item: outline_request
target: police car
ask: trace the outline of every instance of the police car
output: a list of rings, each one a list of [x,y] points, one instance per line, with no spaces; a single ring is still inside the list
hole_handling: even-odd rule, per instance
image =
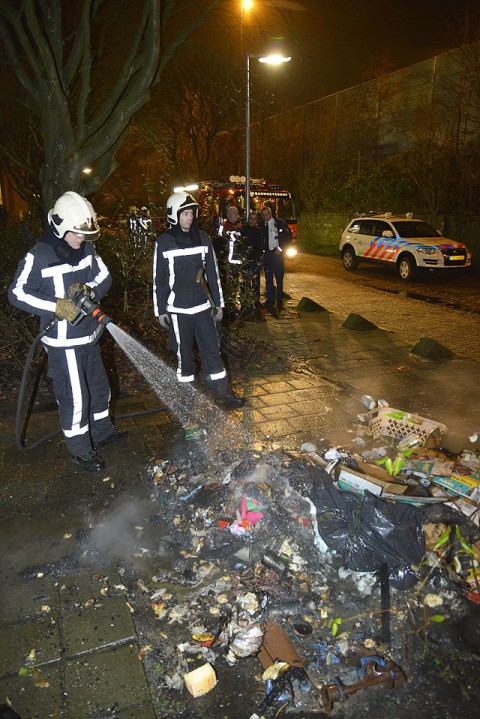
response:
[[[426,222],[415,218],[411,212],[404,216],[393,216],[390,212],[382,215],[360,216],[352,219],[342,234],[339,247],[344,268],[349,271],[356,269],[360,260],[395,265],[398,275],[405,281],[411,281],[419,268],[434,270],[445,270],[450,271],[471,266],[471,253],[464,244],[444,238],[439,232]]]

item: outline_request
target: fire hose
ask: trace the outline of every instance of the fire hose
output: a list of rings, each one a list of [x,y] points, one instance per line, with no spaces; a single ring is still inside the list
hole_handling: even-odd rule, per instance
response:
[[[61,432],[61,430],[56,430],[42,437],[33,444],[26,446],[24,442],[24,429],[26,417],[33,404],[32,396],[24,421],[22,415],[26,386],[31,366],[38,344],[53,328],[59,320],[56,316],[36,336],[30,346],[25,363],[19,390],[16,413],[16,427],[15,436],[17,448],[26,451],[33,449]],[[99,324],[103,326],[102,330],[113,320],[103,311],[99,305],[92,300],[84,290],[80,289],[69,298],[78,310],[78,314],[73,320],[69,320],[70,324],[75,325],[85,316],[90,315],[96,319]],[[132,414],[120,415],[119,418],[123,418],[164,411],[164,406]]]

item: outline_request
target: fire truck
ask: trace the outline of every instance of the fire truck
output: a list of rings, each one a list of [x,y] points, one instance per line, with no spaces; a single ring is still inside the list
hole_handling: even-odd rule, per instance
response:
[[[241,218],[245,219],[245,177],[230,176],[230,179],[216,179],[200,181],[182,188],[191,193],[198,200],[200,207],[200,226],[213,237],[217,235],[218,228],[225,218],[227,208],[232,205],[237,206]],[[294,244],[297,238],[297,217],[294,199],[289,191],[282,186],[269,183],[262,179],[252,179],[250,183],[250,209],[259,212],[265,204],[269,205],[277,216],[287,222],[292,232]]]

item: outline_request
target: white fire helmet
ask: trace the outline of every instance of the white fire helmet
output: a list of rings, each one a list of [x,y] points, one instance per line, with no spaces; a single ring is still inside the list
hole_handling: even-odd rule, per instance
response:
[[[194,217],[197,216],[199,205],[189,193],[182,191],[174,193],[170,196],[167,202],[167,219],[170,225],[177,225],[179,221],[179,214],[187,209],[194,209]]]
[[[99,229],[96,213],[91,203],[85,198],[73,191],[67,191],[56,200],[54,207],[48,212],[48,222],[55,235],[60,238],[64,238],[65,234],[70,231],[79,234],[88,235],[90,236],[99,234]]]

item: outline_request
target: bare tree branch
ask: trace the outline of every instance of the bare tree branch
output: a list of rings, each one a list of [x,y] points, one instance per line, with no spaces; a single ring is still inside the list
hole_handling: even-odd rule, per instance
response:
[[[0,3],[0,39],[13,71],[24,90],[31,109],[37,114],[44,157],[39,173],[45,207],[50,207],[54,197],[68,189],[84,188],[86,193],[98,189],[115,167],[115,154],[135,113],[150,100],[151,88],[160,81],[163,71],[173,55],[224,0],[204,0],[193,7],[178,0],[143,0],[142,11],[138,12],[138,0],[123,3],[128,12],[121,16],[115,15],[117,36],[113,38],[116,52],[111,50],[108,38],[102,47],[110,53],[95,55],[95,47],[100,47],[101,27],[114,31],[107,14],[99,30],[92,20],[99,13],[115,13],[117,8],[100,0],[86,0],[82,3],[72,3],[68,0],[18,0]],[[164,40],[173,18],[181,29],[173,32],[165,49]],[[95,164],[95,171],[86,181],[81,174],[86,164]],[[188,22],[180,22],[181,12],[188,16]],[[102,61],[107,63],[106,70],[102,70]]]

